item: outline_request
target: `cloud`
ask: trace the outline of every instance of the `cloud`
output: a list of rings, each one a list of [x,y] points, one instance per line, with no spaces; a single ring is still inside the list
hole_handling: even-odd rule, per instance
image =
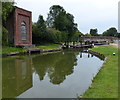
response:
[[[104,28],[111,28],[109,27],[113,26],[117,27],[118,11],[118,0],[14,0],[17,2],[17,6],[21,7],[28,10],[32,11],[33,18],[32,21],[35,22],[38,20],[38,16],[41,14],[42,16],[43,14],[45,21],[47,17],[47,13],[49,12],[49,8],[53,5],[59,5],[63,6],[64,9],[68,12],[74,15],[75,19],[75,21],[78,25],[79,30],[85,33],[89,32],[90,28],[98,28],[99,32],[101,33],[107,29]]]

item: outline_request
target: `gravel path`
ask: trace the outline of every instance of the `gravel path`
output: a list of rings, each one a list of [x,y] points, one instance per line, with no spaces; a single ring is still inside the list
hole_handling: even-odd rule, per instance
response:
[[[120,49],[120,43],[112,43],[109,45],[113,45],[115,47]]]

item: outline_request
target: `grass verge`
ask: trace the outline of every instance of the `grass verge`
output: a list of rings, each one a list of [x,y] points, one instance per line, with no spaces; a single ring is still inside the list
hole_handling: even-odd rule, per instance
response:
[[[1,48],[3,49],[0,50],[0,54],[5,54],[15,52],[26,52],[26,50],[25,49],[12,47],[5,46]],[[56,49],[61,47],[61,45],[57,44],[46,44],[38,46],[34,47],[36,48],[43,49]]]
[[[97,48],[93,48],[92,50],[100,53],[105,55],[107,58],[100,71],[96,76],[94,80],[93,79],[92,87],[87,90],[83,95],[82,98],[118,98],[118,49],[113,47],[114,46],[110,46],[110,45],[108,46],[100,46]],[[113,52],[117,54],[114,57],[112,54]]]
[[[21,48],[9,47],[5,46],[4,48],[3,46],[1,51],[0,49],[0,54],[4,54],[14,52],[26,52],[26,50]]]
[[[36,48],[45,49],[56,49],[61,47],[61,45],[57,44],[46,44],[44,45],[36,46]]]

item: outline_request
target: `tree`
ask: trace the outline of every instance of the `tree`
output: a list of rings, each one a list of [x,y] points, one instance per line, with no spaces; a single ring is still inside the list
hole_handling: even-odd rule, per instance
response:
[[[41,38],[41,39],[45,37],[46,29],[45,21],[44,20],[42,15],[40,15],[38,20],[37,23],[37,28],[39,29],[38,36],[42,37]]]
[[[73,42],[80,41],[81,41],[80,37],[84,35],[78,30],[74,33],[74,34],[71,39]]]
[[[33,23],[33,27],[32,25],[33,29],[33,43],[38,43],[42,42],[46,40],[45,37],[46,39],[46,27],[45,22],[42,15],[39,15],[39,17],[37,23]]]
[[[56,18],[54,23],[56,24],[54,24],[55,28],[56,29],[60,31],[64,31],[68,33],[68,40],[70,40],[75,32],[77,31],[77,25],[78,24],[74,23],[74,16],[71,14],[67,13],[67,14],[64,12],[60,12],[58,16]]]
[[[91,34],[87,33],[86,32],[85,36],[91,36]]]
[[[14,2],[2,2],[2,22],[3,26],[5,26],[7,18],[8,18],[9,14],[13,11],[14,7]]]
[[[50,7],[50,9],[47,20],[48,27],[54,27],[54,22],[56,18],[59,14],[61,12],[65,12],[64,8],[58,5],[54,5]]]
[[[9,45],[10,44],[8,38],[8,30],[6,28],[6,24],[7,18],[8,18],[10,13],[13,11],[14,7],[14,2],[2,2],[2,45]]]
[[[98,36],[98,30],[96,29],[90,29],[90,32],[91,36]]]
[[[72,14],[68,13],[66,13],[66,12],[63,7],[62,7],[58,5],[52,5],[54,6],[50,7],[50,9],[47,20],[48,26],[56,29],[57,30],[62,31],[62,32],[67,34],[67,38],[66,41],[71,41],[72,37],[76,31],[77,29],[77,25],[78,24],[74,23],[74,16]]]
[[[77,30],[77,25],[78,24],[74,23],[74,16],[71,14],[67,13],[66,17],[67,15],[67,21],[66,30],[68,33],[68,41],[71,41],[71,39],[74,34],[78,29]]]
[[[118,33],[117,32],[116,37],[120,38],[120,33]]]
[[[54,24],[54,28],[60,31],[66,31],[67,29],[66,30],[67,21],[67,17],[65,12],[60,12],[59,14],[55,19]]]
[[[103,36],[116,36],[117,38],[118,32],[117,34],[117,29],[113,27],[110,28],[104,32],[103,31]]]

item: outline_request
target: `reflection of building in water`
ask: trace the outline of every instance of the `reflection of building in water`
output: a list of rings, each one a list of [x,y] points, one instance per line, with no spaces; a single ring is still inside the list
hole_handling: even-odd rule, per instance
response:
[[[17,85],[16,83],[17,87],[18,91],[17,91],[19,95],[20,91],[21,93],[25,91],[31,87],[32,87],[32,72],[31,68],[32,70],[31,61],[33,60],[29,59],[25,59],[27,60],[16,60],[16,67],[17,71],[16,69],[17,73],[17,81],[16,79]]]
[[[9,62],[3,62],[3,66],[5,65],[5,68],[3,67],[3,92],[2,95],[3,93],[3,98],[11,98],[15,97],[19,95],[25,91],[32,87],[32,69],[31,71],[32,67],[31,64],[32,60],[30,59],[14,59],[16,60],[12,60]]]

